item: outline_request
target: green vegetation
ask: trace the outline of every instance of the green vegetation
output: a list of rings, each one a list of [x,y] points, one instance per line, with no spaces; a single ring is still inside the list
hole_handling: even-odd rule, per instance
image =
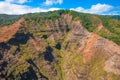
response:
[[[21,15],[12,15],[0,14],[0,27],[13,24],[15,22],[19,19],[20,19]]]
[[[120,21],[115,19],[113,19],[109,17],[97,15],[88,14],[84,13],[78,13],[73,11],[69,11],[69,15],[70,13],[76,21],[76,19],[79,20],[80,20],[84,28],[85,27],[88,31],[96,33],[103,37],[108,39],[111,40],[119,45],[120,45],[120,35],[119,37],[120,31]],[[98,30],[98,25],[99,25],[102,24],[103,26],[103,27],[100,31],[96,32],[97,28]],[[109,33],[112,33],[110,34],[106,34],[108,33],[106,31],[108,30]],[[106,29],[106,30],[103,31],[103,28]]]
[[[31,27],[30,26],[38,27],[36,29],[44,30],[46,29],[45,25],[46,26],[45,24],[49,22],[49,20],[53,21],[53,23],[56,19],[61,18],[59,17],[63,14],[69,14],[73,16],[73,20],[80,20],[82,24],[88,31],[92,32],[96,32],[96,30],[99,24],[101,24],[105,27],[104,28],[108,30],[111,34],[105,34],[103,33],[107,33],[101,29],[99,32],[96,33],[103,37],[113,41],[119,45],[120,45],[120,36],[119,38],[120,30],[120,21],[117,21],[120,19],[120,16],[119,15],[107,16],[107,15],[105,16],[95,15],[84,13],[79,13],[74,11],[64,10],[59,10],[57,11],[44,12],[38,13],[33,13],[22,15],[25,17],[27,25],[26,23],[26,25],[30,27],[31,30]],[[0,26],[9,25],[13,23],[21,17],[23,16],[17,15],[9,15],[1,14],[0,17]],[[117,19],[118,19],[118,20],[114,20]],[[112,19],[113,18],[115,19]]]
[[[109,17],[115,19],[120,20],[120,15],[107,15],[104,17]]]
[[[80,41],[80,37],[76,38],[76,35],[75,38],[77,40],[66,41],[72,36],[69,36],[69,32],[72,28],[71,27],[71,23],[63,23],[67,20],[61,19],[62,15],[67,14],[72,15],[72,21],[77,21],[79,20],[83,27],[84,27],[90,32],[96,33],[97,34],[105,38],[113,41],[119,45],[120,45],[120,35],[119,37],[120,31],[120,21],[109,17],[99,15],[95,15],[83,13],[79,13],[74,11],[64,10],[60,10],[56,11],[48,12],[26,14],[21,16],[17,16],[1,15],[0,18],[0,26],[9,25],[13,23],[21,17],[24,17],[25,19],[24,29],[21,29],[19,32],[15,33],[19,35],[13,37],[15,38],[10,40],[12,41],[7,43],[10,47],[4,51],[8,51],[10,56],[14,56],[12,60],[12,58],[10,58],[11,62],[8,64],[11,64],[7,73],[7,79],[10,80],[16,79],[17,80],[22,80],[21,76],[27,80],[38,80],[38,78],[41,78],[47,80],[62,80],[66,79],[66,75],[70,74],[69,75],[70,77],[81,78],[81,74],[83,80],[88,80],[88,76],[92,80],[96,80],[109,79],[105,76],[110,76],[108,77],[112,79],[110,80],[118,80],[119,78],[120,77],[112,73],[108,73],[103,70],[103,66],[102,66],[105,60],[104,53],[105,52],[99,52],[98,50],[95,56],[98,56],[94,58],[94,59],[87,63],[83,63],[83,55],[77,53],[76,50],[78,50],[78,46],[80,46],[77,41]],[[13,59],[14,63],[11,63]],[[64,71],[66,70],[70,71],[68,72]],[[98,27],[100,26],[101,28]]]
[[[46,13],[42,12],[44,13],[38,13],[28,14],[24,15],[25,18],[27,22],[28,25],[29,23],[29,26],[35,26],[39,28],[40,30],[44,30],[46,29],[45,25],[46,26],[45,24],[49,22],[49,20],[53,22],[57,19],[59,19],[60,18],[62,14],[69,14],[73,16],[73,20],[80,20],[84,28],[85,27],[88,31],[96,33],[103,37],[113,41],[119,45],[120,45],[120,36],[119,38],[120,30],[120,21],[110,18],[112,17],[105,16],[95,15],[84,13],[79,13],[74,11],[64,10],[57,10],[59,11],[54,11],[50,12],[52,11]],[[103,31],[103,29],[99,30],[101,31],[96,32],[98,28],[98,27],[100,24],[103,25],[103,28],[106,29],[106,30]],[[108,30],[111,34],[107,34],[106,31],[107,30]],[[117,17],[116,15],[115,17]]]

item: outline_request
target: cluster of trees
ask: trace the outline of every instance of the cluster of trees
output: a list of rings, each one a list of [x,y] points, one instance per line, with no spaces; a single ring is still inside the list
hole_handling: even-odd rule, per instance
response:
[[[22,15],[12,15],[0,14],[0,27],[7,25],[13,24],[16,20],[17,21],[21,16]]]

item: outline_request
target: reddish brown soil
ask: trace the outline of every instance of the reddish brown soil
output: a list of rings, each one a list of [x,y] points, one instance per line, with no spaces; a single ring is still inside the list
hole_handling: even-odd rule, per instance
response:
[[[33,45],[37,51],[43,51],[44,50],[42,46],[40,46],[40,42],[36,40],[31,38],[30,41]]]
[[[89,36],[89,38],[85,38],[87,37],[83,38],[84,43],[85,42],[84,46],[85,44],[84,48],[81,49],[76,52],[81,53],[83,54],[83,62],[85,63],[91,60],[91,58],[92,60],[95,54],[93,53],[95,53],[95,49],[94,45],[96,41],[100,38],[98,35],[91,33]]]
[[[0,29],[0,44],[2,42],[6,42],[19,30],[21,26],[21,24],[24,20],[24,18],[21,18],[20,20],[13,24],[9,26],[5,26],[1,28]]]
[[[96,32],[98,32],[103,28],[103,24],[102,23],[98,25],[97,28]]]

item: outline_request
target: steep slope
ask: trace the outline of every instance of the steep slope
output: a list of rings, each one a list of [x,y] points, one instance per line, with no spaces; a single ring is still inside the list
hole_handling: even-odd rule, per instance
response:
[[[111,41],[105,39],[93,33],[89,33],[88,31],[83,28],[79,22],[73,22],[73,24],[74,28],[73,28],[68,36],[68,39],[64,42],[66,43],[65,50],[63,51],[65,55],[64,56],[63,63],[63,67],[64,79],[67,80],[74,80],[72,79],[79,80],[106,80],[104,79],[113,80],[119,80],[120,76],[119,78],[119,67],[120,63],[119,64],[120,58],[119,60],[120,54],[120,47]],[[114,78],[112,73],[118,75],[118,76],[115,77]],[[109,73],[110,71],[111,73]]]
[[[110,32],[108,28],[103,25],[102,21],[102,17],[101,20],[98,16],[87,14],[81,14],[79,17],[78,14],[74,15],[72,11],[56,11],[54,12],[43,13],[39,14],[40,13],[24,15],[24,18],[22,18],[14,24],[7,27],[6,26],[1,28],[0,35],[0,79],[11,80],[119,80],[120,78],[120,67],[119,69],[120,63],[120,46],[113,42],[104,38],[99,36],[101,31],[101,30],[105,29],[108,33],[104,33],[110,35],[114,32]],[[93,21],[89,23],[89,20],[84,23],[82,22],[88,19],[87,17],[83,18],[85,15],[91,17],[92,17]],[[94,28],[93,32],[89,32],[89,31]],[[98,23],[94,24],[94,21],[98,21]],[[93,28],[88,28],[88,26],[90,26]],[[86,27],[86,22],[88,23]],[[82,15],[83,17],[80,16]],[[118,22],[120,21],[115,21]],[[92,27],[91,25],[92,22]]]
[[[21,19],[17,22],[10,26],[9,27],[7,26],[0,28],[1,32],[0,30],[0,43],[3,42],[5,42],[11,38],[12,38],[15,33],[19,30],[22,25],[20,24],[25,20],[23,18]]]

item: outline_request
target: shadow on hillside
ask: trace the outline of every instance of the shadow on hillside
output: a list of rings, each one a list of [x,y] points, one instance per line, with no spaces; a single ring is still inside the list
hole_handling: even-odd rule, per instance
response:
[[[21,75],[21,80],[38,80],[36,73],[31,66],[28,68],[28,71],[22,74]]]
[[[33,66],[38,69],[38,68],[35,63],[34,63],[32,59],[28,59],[27,62]]]
[[[7,44],[3,42],[4,43],[0,43],[0,51],[7,49],[8,51],[10,48],[11,47]],[[1,53],[2,53],[2,52],[1,51]]]
[[[49,45],[48,47],[47,45],[46,50],[44,53],[44,58],[47,62],[48,61],[52,62],[54,59],[53,53],[52,55],[53,50]]]
[[[1,52],[0,55],[0,61],[3,57],[2,53]]]
[[[21,44],[26,44],[29,39],[32,35],[28,33],[27,34],[21,33],[16,33],[13,38],[8,41],[9,44],[17,46]]]
[[[47,39],[48,37],[48,35],[43,35],[42,38]]]
[[[30,38],[30,37],[34,38],[32,34],[28,33],[27,34],[23,33],[16,33],[13,38],[11,38],[8,42],[9,45],[13,45],[18,47],[17,48],[13,54],[15,55],[17,52],[20,52],[20,45],[22,44],[26,44],[27,42]]]
[[[39,73],[39,77],[38,75],[39,78],[45,78],[43,79],[48,80],[48,78],[42,74],[37,66],[33,61],[32,59],[28,59],[27,62],[31,65],[35,67]]]
[[[58,42],[55,47],[56,49],[61,50],[61,43]]]
[[[0,72],[3,72],[5,70],[8,64],[8,62],[4,61],[0,63]],[[5,78],[5,74],[3,73],[0,74],[0,78]],[[1,79],[0,79],[1,80]]]

